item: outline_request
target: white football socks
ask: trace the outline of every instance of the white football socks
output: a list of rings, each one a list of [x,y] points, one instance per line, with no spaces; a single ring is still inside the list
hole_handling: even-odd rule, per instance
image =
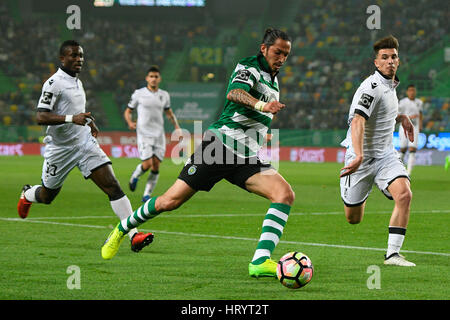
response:
[[[409,154],[407,168],[408,174],[411,175],[412,169],[415,163],[416,153],[414,152],[410,152]]]
[[[132,174],[131,179],[136,178],[138,178],[146,172],[147,171],[142,169],[142,165],[143,164],[139,163],[136,168]]]
[[[159,176],[159,172],[157,172],[151,171],[148,178],[144,191],[144,196],[149,195],[151,195],[157,183]]]
[[[110,201],[112,209],[119,218],[121,220],[128,218],[129,216],[133,214],[133,212],[131,204],[127,196],[125,194],[123,197],[117,200]],[[130,238],[131,239],[136,232],[137,234],[137,229],[135,228],[131,230],[130,230],[128,234]]]
[[[403,243],[405,236],[406,232],[406,228],[401,227],[389,226],[388,246],[386,254],[386,257],[388,257],[394,253],[399,253]]]
[[[42,186],[40,185],[35,185],[33,186],[24,192],[25,198],[27,201],[35,203],[38,202],[36,198],[36,190]]]

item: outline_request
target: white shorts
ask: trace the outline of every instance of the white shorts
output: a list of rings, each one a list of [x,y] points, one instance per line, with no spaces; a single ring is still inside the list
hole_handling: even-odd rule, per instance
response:
[[[165,138],[164,133],[157,138],[150,137],[144,136],[137,134],[137,143],[140,159],[143,161],[151,158],[155,156],[161,161],[163,161],[166,147]]]
[[[402,149],[409,148],[413,148],[417,149],[418,145],[419,137],[419,128],[417,123],[417,126],[415,122],[413,122],[414,126],[414,140],[413,142],[409,141],[409,140],[405,134],[402,125],[399,126],[399,136],[400,148]]]
[[[46,145],[44,156],[44,160],[41,179],[43,184],[46,188],[55,189],[62,187],[64,181],[72,169],[77,166],[83,176],[87,179],[95,169],[107,163],[111,163],[110,159],[100,147],[96,139],[91,136],[86,143],[77,145],[65,146],[56,146],[52,144]]]
[[[341,197],[346,206],[359,206],[367,199],[372,189],[373,184],[375,183],[385,196],[392,200],[392,197],[388,190],[389,185],[398,178],[403,177],[410,179],[403,163],[399,159],[393,149],[393,151],[383,158],[365,158],[357,171],[347,176],[340,178],[340,183]],[[347,165],[354,159],[355,155],[348,151],[345,156],[345,165]]]

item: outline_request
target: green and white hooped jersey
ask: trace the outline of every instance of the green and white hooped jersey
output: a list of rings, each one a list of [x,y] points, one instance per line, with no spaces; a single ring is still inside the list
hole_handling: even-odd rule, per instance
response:
[[[215,133],[226,147],[231,150],[237,155],[241,157],[251,157],[256,155],[262,145],[271,123],[273,116],[271,113],[261,112],[233,102],[226,100],[221,116],[217,121],[210,125],[208,129]],[[272,77],[269,71],[269,66],[263,55],[258,55],[245,58],[239,61],[230,78],[226,94],[233,89],[242,89],[248,92],[255,98],[266,102],[275,101],[279,101],[279,88],[276,76]]]

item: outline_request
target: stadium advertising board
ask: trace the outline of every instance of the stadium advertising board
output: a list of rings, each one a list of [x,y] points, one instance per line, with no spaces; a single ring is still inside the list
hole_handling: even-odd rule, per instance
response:
[[[337,147],[314,147],[282,146],[280,147],[264,147],[259,154],[262,159],[269,161],[313,162],[317,163],[328,162],[344,162],[345,149]],[[445,157],[450,153],[450,133],[444,132],[443,133],[427,135],[420,133],[418,150],[416,154],[416,165],[440,165],[445,163]],[[134,158],[138,158],[139,156],[136,144],[136,137],[135,132],[107,131],[99,133],[98,140],[101,146],[108,156],[116,158],[123,157]],[[0,143],[0,156],[42,155],[45,149],[45,145],[37,143]],[[170,134],[166,134],[166,138],[167,144],[165,158],[179,158],[178,152],[174,152],[174,148],[180,149],[178,143],[171,140]],[[191,149],[182,149],[192,151],[201,138],[197,137],[196,139],[190,139]],[[398,133],[394,133],[394,147],[399,148]]]
[[[427,135],[427,134],[423,133],[419,133],[418,150],[424,149],[436,149],[440,151],[450,151],[450,132],[442,132],[437,134],[433,133]],[[393,141],[394,146],[397,150],[401,147],[399,145],[400,143],[398,131],[394,132]]]

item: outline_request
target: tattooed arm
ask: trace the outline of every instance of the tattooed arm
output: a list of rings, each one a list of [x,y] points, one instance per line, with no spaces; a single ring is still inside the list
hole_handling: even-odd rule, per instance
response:
[[[242,89],[232,89],[227,95],[227,99],[233,102],[238,103],[251,108],[254,108],[255,105],[259,100],[250,95],[248,92]]]
[[[263,106],[258,110],[265,112],[269,112],[275,115],[279,111],[285,107],[285,105],[277,101],[272,101],[267,103],[263,103],[263,102],[255,98],[246,91],[242,89],[234,89],[229,91],[227,95],[227,99],[231,101],[245,106],[251,109],[257,108],[263,104]]]

